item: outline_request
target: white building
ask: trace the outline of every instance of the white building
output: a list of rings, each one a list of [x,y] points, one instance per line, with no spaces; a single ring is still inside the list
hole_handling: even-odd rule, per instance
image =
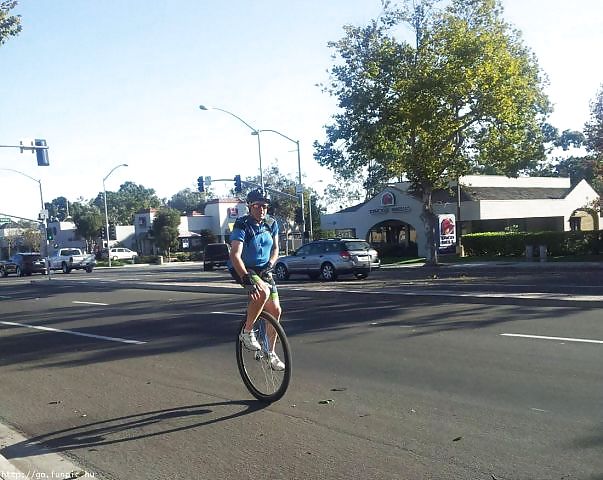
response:
[[[245,202],[237,198],[210,199],[205,207],[205,214],[194,213],[188,216],[182,216],[179,227],[180,241],[184,249],[194,249],[200,246],[203,240],[201,234],[203,230],[209,231],[216,237],[216,241],[221,242],[228,241],[236,218],[246,214],[247,210]],[[143,255],[156,253],[150,232],[154,218],[157,213],[157,209],[149,209],[135,214],[134,225],[134,234],[137,251]]]
[[[521,231],[536,231],[599,230],[599,212],[593,210],[593,203],[600,199],[595,190],[584,180],[572,188],[569,178],[483,176],[475,175],[460,178],[460,206],[456,195],[457,185],[452,186],[450,191],[437,191],[432,195],[435,213],[456,223],[462,234],[475,232],[502,231],[506,228],[515,226]],[[322,230],[334,230],[337,236],[362,238],[378,245],[396,245],[409,248],[415,243],[419,257],[427,255],[421,198],[410,192],[408,183],[397,183],[388,186],[367,202],[321,217]]]

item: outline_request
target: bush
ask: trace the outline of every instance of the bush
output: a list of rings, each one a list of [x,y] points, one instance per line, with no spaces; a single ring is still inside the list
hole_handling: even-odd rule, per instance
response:
[[[472,256],[522,256],[525,252],[527,246],[532,246],[536,248],[541,245],[546,245],[549,254],[553,256],[582,255],[597,255],[603,251],[603,231],[584,232],[580,231],[570,231],[566,232],[556,231],[544,231],[542,232],[490,232],[467,234],[462,237],[462,244],[466,254]]]

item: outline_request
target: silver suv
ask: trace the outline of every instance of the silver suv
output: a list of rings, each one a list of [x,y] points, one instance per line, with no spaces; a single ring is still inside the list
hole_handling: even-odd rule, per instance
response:
[[[377,251],[372,248],[367,241],[356,239],[330,239],[326,240],[318,240],[304,245],[291,255],[279,258],[273,271],[278,280],[288,280],[291,274],[306,274],[312,279],[321,278],[326,281],[332,281],[342,274],[352,274],[360,279],[366,278],[372,270],[380,268],[380,262]]]

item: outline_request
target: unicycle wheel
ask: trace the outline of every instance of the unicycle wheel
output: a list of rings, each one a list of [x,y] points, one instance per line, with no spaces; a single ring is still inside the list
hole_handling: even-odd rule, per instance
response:
[[[261,350],[255,351],[247,349],[241,341],[239,336],[245,325],[245,319],[241,323],[237,333],[236,348],[236,355],[239,372],[246,387],[255,398],[264,402],[273,402],[279,400],[285,393],[289,385],[291,374],[291,354],[288,340],[282,327],[273,316],[263,311],[254,324],[255,335],[261,346]],[[270,352],[274,352],[280,361],[284,364],[284,368],[270,356]]]

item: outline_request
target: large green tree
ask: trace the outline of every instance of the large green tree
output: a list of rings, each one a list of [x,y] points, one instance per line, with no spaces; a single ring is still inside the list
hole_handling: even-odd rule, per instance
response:
[[[338,99],[339,109],[326,129],[327,141],[315,144],[315,159],[345,178],[363,176],[368,187],[394,179],[407,178],[422,200],[429,263],[437,263],[435,239],[436,221],[431,198],[434,189],[447,187],[461,176],[475,171],[512,175],[544,158],[542,124],[550,110],[548,99],[543,92],[545,82],[534,56],[523,43],[520,33],[504,21],[499,0],[453,0],[440,9],[436,0],[408,0],[399,8],[384,0],[384,13],[365,27],[346,26],[344,38],[331,44],[337,54],[326,91]],[[413,34],[413,44],[395,36],[403,25]]]
[[[191,213],[193,211],[202,212],[206,203],[206,197],[207,193],[203,193],[186,188],[186,189],[181,190],[172,196],[170,200],[167,202],[167,206],[181,212]]]
[[[9,1],[4,0],[0,2],[0,45],[4,44],[10,36],[15,36],[20,33],[22,28],[21,23],[21,15],[11,15],[10,11],[16,7],[18,3],[17,1],[7,0]]]
[[[65,197],[61,196],[54,199],[50,202],[45,202],[45,207],[49,212],[49,217],[53,220],[64,221],[68,218],[69,214],[69,201]]]
[[[87,250],[90,251],[92,246],[96,241],[99,236],[99,231],[105,226],[104,217],[99,208],[88,203],[74,202],[72,205],[72,217],[78,234],[85,239],[87,246]]]
[[[171,250],[178,248],[178,238],[179,234],[178,227],[180,223],[180,213],[176,210],[164,207],[158,211],[154,218],[152,226],[152,232],[155,244],[169,256],[171,255]]]
[[[584,133],[586,138],[585,143],[587,149],[601,159],[603,156],[603,85],[602,84],[594,99],[590,104],[590,120],[585,124]]]
[[[132,225],[135,213],[150,208],[158,208],[162,206],[162,202],[156,194],[154,189],[150,188],[146,188],[133,182],[128,181],[121,185],[117,192],[113,192],[107,191],[107,210],[109,223],[115,223],[119,225]],[[104,203],[103,192],[99,192],[97,196],[91,203],[104,212]]]
[[[590,182],[600,195],[603,196],[603,84],[599,90],[595,98],[590,105],[590,119],[585,125],[584,129],[585,139],[585,145],[589,154],[585,161],[585,167],[592,176]]]
[[[290,222],[301,223],[301,211],[298,198],[295,192],[295,186],[297,181],[290,176],[282,173],[275,162],[263,171],[263,177],[264,185],[268,192],[271,198],[271,203],[270,214],[279,219],[282,224],[287,224]],[[244,199],[249,191],[258,188],[260,181],[259,176],[245,178],[243,185],[243,192],[237,196]]]

